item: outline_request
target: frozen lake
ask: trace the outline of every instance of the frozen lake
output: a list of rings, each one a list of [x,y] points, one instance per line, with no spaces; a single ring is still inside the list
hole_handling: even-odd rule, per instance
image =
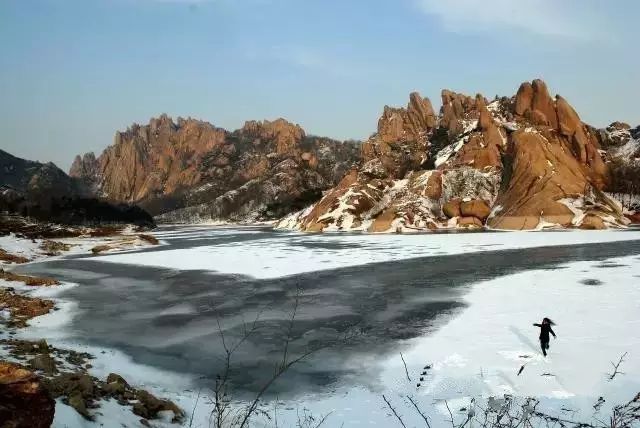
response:
[[[276,363],[280,360],[298,290],[299,300],[288,353],[294,357],[311,349],[319,349],[276,381],[269,393],[286,404],[281,411],[284,422],[293,415],[295,402],[323,414],[331,412],[332,426],[393,425],[380,394],[393,397],[409,422],[415,419],[402,397],[412,394],[433,414],[434,426],[440,426],[443,400],[468,408],[469,398],[508,395],[544,397],[550,405],[590,408],[593,398],[608,393],[612,400],[628,400],[640,390],[640,359],[628,357],[624,377],[614,384],[605,379],[611,362],[625,352],[640,354],[640,321],[640,232],[469,233],[410,235],[305,235],[275,232],[267,228],[213,228],[195,227],[161,227],[155,234],[165,245],[140,251],[95,257],[76,257],[24,266],[20,271],[53,276],[79,286],[66,289],[57,297],[70,302],[71,320],[54,334],[62,341],[118,350],[131,358],[133,364],[184,375],[184,385],[174,385],[186,404],[190,395],[182,389],[211,385],[224,364],[220,328],[229,344],[243,336],[244,326],[256,320],[256,330],[233,355],[232,377],[238,398],[251,397],[270,377]],[[530,325],[546,315],[556,320],[558,337],[547,360],[538,355],[537,329]],[[426,364],[433,366],[419,388],[415,387]],[[47,324],[35,328],[34,334],[47,332]],[[408,365],[406,373],[400,352]],[[141,377],[139,382],[155,382]]]

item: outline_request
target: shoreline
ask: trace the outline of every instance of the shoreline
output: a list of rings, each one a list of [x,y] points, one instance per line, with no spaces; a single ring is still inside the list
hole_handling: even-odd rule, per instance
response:
[[[151,236],[139,233],[128,227],[104,236],[92,236],[88,235],[55,239],[22,238],[13,233],[0,237],[0,247],[14,251],[6,258],[20,263],[0,263],[5,278],[0,278],[0,292],[4,300],[0,323],[4,325],[0,335],[0,363],[9,376],[23,369],[35,374],[38,384],[45,384],[56,400],[53,426],[97,426],[114,423],[114,415],[118,414],[118,420],[125,425],[148,426],[147,420],[163,421],[174,427],[185,415],[172,402],[157,398],[154,394],[165,394],[171,386],[185,379],[184,374],[171,373],[135,363],[123,352],[115,349],[93,346],[86,342],[72,340],[69,328],[74,317],[78,315],[78,302],[59,296],[79,284],[32,276],[12,274],[16,267],[80,256],[92,257],[99,253],[120,253],[163,244]],[[55,254],[46,254],[43,247],[45,243],[55,243],[60,250]],[[149,379],[163,379],[167,381],[150,384]]]

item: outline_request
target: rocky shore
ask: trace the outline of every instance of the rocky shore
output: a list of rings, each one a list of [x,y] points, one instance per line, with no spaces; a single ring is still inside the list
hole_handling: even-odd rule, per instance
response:
[[[170,401],[159,398],[150,392],[132,385],[120,375],[111,373],[103,379],[91,374],[93,354],[52,346],[46,337],[35,340],[21,339],[21,332],[28,331],[31,322],[37,318],[60,310],[55,298],[41,297],[40,290],[65,286],[56,279],[17,274],[11,271],[16,265],[59,257],[68,254],[98,254],[160,244],[157,239],[134,228],[112,227],[92,228],[30,223],[23,219],[12,218],[1,223],[3,232],[12,232],[0,237],[0,367],[0,419],[6,427],[50,427],[58,406],[68,406],[89,422],[102,412],[101,404],[111,400],[126,409],[139,419],[140,426],[149,426],[149,420],[158,419],[165,421],[182,422],[184,411]]]

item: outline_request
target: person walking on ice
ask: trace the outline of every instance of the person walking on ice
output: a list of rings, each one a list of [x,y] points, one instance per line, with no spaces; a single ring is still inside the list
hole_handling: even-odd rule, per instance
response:
[[[539,338],[542,352],[545,357],[547,356],[547,352],[546,352],[549,348],[549,344],[550,340],[549,333],[551,333],[555,340],[556,335],[551,326],[556,324],[553,321],[546,317],[545,316],[541,324],[535,323],[533,325],[541,328]]]

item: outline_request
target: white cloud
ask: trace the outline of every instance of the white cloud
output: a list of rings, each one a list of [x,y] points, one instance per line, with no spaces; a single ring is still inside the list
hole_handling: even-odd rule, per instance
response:
[[[447,30],[454,32],[481,32],[510,30],[517,31],[522,31],[538,35],[561,37],[584,40],[603,37],[603,23],[599,22],[593,11],[589,9],[588,2],[569,0],[416,0],[423,13],[439,18]]]

